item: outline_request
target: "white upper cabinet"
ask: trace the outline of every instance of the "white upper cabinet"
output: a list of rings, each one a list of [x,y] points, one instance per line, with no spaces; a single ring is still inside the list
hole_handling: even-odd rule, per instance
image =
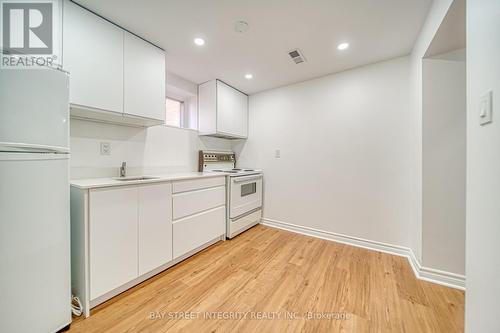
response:
[[[230,136],[247,137],[248,100],[248,96],[218,80],[217,83],[217,130],[223,134],[226,134]]]
[[[213,80],[199,85],[199,129],[200,135],[205,135],[232,138],[246,138],[248,134],[248,96],[243,93],[219,80]]]
[[[128,32],[85,9],[69,1],[64,1],[63,31],[63,68],[70,73],[70,92],[71,116],[86,119],[140,126],[150,126],[165,123],[165,55],[163,50]]]
[[[162,50],[125,31],[124,42],[124,113],[126,114],[165,121],[165,55]]]
[[[119,113],[123,112],[123,32],[120,28],[85,10],[71,2],[67,1],[64,5],[63,48],[63,68],[70,73],[70,103]]]
[[[70,73],[70,103],[77,105],[119,113],[123,113],[123,30],[88,11],[67,0],[64,4],[63,47],[63,68]]]

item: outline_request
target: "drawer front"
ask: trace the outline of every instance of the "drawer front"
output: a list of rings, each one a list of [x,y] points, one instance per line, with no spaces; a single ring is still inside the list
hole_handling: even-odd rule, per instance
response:
[[[231,219],[228,225],[227,236],[229,238],[231,238],[259,223],[260,223],[262,215],[262,211],[261,209],[244,216],[237,219]]]
[[[176,258],[183,255],[212,240],[224,234],[225,234],[225,206],[221,206],[177,221],[173,222],[173,257]]]
[[[221,186],[225,186],[225,175],[220,177],[215,177],[196,179],[184,180],[173,182],[173,193],[176,193],[196,190],[214,187]]]
[[[206,210],[220,206],[225,205],[225,186],[221,186],[217,187],[195,191],[181,193],[173,195],[173,218],[174,220],[188,216]]]

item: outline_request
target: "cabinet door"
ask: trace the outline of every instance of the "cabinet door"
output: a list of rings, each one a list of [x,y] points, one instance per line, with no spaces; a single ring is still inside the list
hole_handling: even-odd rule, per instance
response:
[[[161,120],[165,120],[165,80],[166,76],[165,67],[165,55],[163,51],[143,40],[125,31],[124,46],[124,113],[131,115]]]
[[[231,87],[220,81],[217,81],[217,132],[224,134],[240,137],[247,137],[248,102],[248,96]]]
[[[132,280],[138,276],[137,236],[138,196],[138,189],[135,187],[129,188],[111,188],[91,190],[89,198],[89,240],[90,262],[90,296],[91,300],[100,296]]]
[[[217,81],[216,80],[212,80],[201,84],[198,87],[198,129],[200,135],[212,135],[216,134],[217,130],[217,85],[216,87]]]
[[[70,103],[93,108],[123,113],[123,31],[114,25],[69,1],[64,1],[63,30],[63,68],[70,73]]]
[[[139,275],[146,273],[172,260],[172,187],[170,183],[158,184],[140,187],[139,190],[139,217],[138,221],[139,225],[138,229],[139,255]]]

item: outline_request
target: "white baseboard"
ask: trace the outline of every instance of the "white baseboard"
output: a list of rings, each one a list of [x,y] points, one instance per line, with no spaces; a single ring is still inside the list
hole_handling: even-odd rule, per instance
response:
[[[305,235],[363,248],[395,255],[406,257],[416,277],[419,279],[457,289],[465,290],[465,276],[453,273],[425,267],[421,266],[420,262],[415,256],[411,248],[374,241],[335,233],[297,225],[270,219],[262,218],[261,224],[268,226]]]

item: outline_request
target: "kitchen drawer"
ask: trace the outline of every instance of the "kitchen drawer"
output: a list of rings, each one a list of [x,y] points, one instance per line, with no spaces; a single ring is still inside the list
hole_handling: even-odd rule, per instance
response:
[[[225,175],[220,177],[215,177],[196,179],[185,180],[177,181],[173,183],[173,193],[176,193],[196,190],[220,186],[225,186]]]
[[[243,216],[237,219],[231,219],[230,222],[227,237],[231,238],[259,223],[260,223],[262,215],[262,210],[260,209],[249,214]]]
[[[226,193],[225,186],[216,187],[200,190],[181,193],[173,195],[173,220],[184,217],[206,210],[223,205],[225,205],[225,195]]]
[[[173,256],[176,258],[191,251],[212,240],[224,234],[225,234],[225,206],[221,206],[213,209],[178,220],[173,222]]]

